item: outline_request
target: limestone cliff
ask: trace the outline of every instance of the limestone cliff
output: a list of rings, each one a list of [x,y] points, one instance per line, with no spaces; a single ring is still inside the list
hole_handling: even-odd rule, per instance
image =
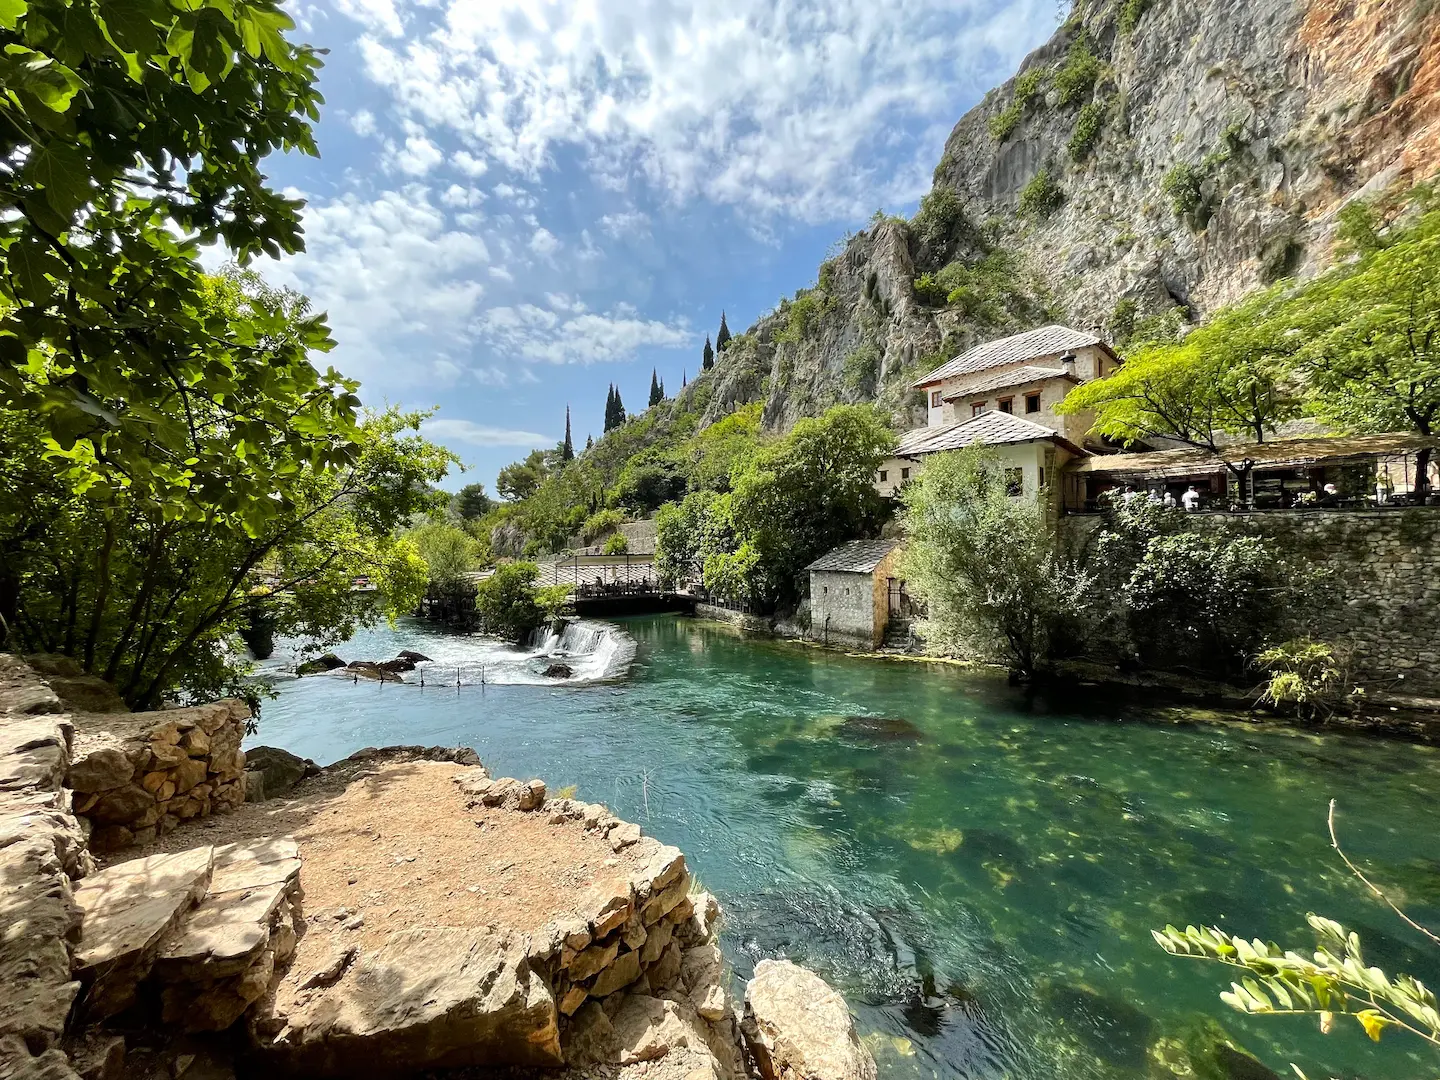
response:
[[[923,418],[907,385],[929,362],[972,342],[1056,319],[1123,337],[1135,318],[1176,308],[1193,320],[1282,275],[1314,273],[1328,264],[1337,210],[1353,197],[1403,189],[1440,170],[1440,4],[1420,0],[1091,0],[955,126],[934,174],[934,188],[914,220],[882,219],[848,240],[841,254],[823,264],[817,281],[733,340],[713,371],[682,392],[679,406],[712,422],[742,402],[764,399],[766,426],[780,430],[837,402],[877,400],[903,428]]]

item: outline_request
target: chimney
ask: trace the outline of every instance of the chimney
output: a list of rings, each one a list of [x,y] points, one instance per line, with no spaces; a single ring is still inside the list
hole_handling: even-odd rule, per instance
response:
[[[1060,357],[1060,361],[1062,368],[1067,374],[1074,375],[1076,370],[1077,356],[1072,352],[1068,352]]]

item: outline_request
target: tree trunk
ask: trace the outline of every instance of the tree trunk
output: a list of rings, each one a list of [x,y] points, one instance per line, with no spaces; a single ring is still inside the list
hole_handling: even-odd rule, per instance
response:
[[[1416,456],[1416,468],[1417,472],[1414,490],[1417,504],[1423,505],[1429,492],[1429,484],[1428,471],[1433,451],[1429,446],[1418,450]]]

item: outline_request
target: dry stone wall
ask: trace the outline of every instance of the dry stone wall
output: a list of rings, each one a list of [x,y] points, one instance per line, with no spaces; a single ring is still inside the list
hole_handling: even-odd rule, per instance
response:
[[[1299,558],[1327,573],[1325,607],[1316,618],[1294,622],[1286,632],[1342,645],[1352,652],[1354,680],[1373,691],[1424,697],[1440,697],[1440,507],[1415,507],[1403,509],[1360,511],[1287,511],[1193,515],[1185,520],[1190,529],[1205,531],[1229,528],[1272,539],[1290,556]],[[1099,517],[1075,516],[1062,519],[1061,527],[1072,542],[1083,543],[1100,525]]]
[[[77,714],[77,751],[65,781],[75,792],[75,811],[94,825],[90,846],[98,853],[146,843],[176,827],[181,821],[231,809],[245,801],[245,758],[241,746],[250,709],[236,698],[205,705],[143,713]]]

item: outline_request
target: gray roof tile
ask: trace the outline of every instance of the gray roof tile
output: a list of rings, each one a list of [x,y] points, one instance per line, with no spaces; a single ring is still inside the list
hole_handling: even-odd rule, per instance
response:
[[[1008,413],[989,411],[963,422],[943,427],[915,429],[902,435],[895,451],[895,456],[913,456],[963,448],[976,443],[991,445],[1012,444],[1048,439],[1064,440],[1051,429]]]
[[[807,566],[806,570],[863,573],[870,573],[899,543],[899,539],[875,539],[853,541],[830,551]]]
[[[944,400],[958,400],[974,394],[987,393],[991,391],[1059,378],[1070,378],[1076,382],[1080,381],[1074,372],[1058,368],[1047,368],[1032,366],[1022,366],[997,373],[945,395]]]
[[[1061,354],[1070,350],[1104,343],[1093,333],[1078,331],[1061,325],[1050,325],[1041,328],[978,345],[929,373],[912,385],[919,387],[954,376],[977,372],[1008,364],[1021,363],[1042,357]]]

